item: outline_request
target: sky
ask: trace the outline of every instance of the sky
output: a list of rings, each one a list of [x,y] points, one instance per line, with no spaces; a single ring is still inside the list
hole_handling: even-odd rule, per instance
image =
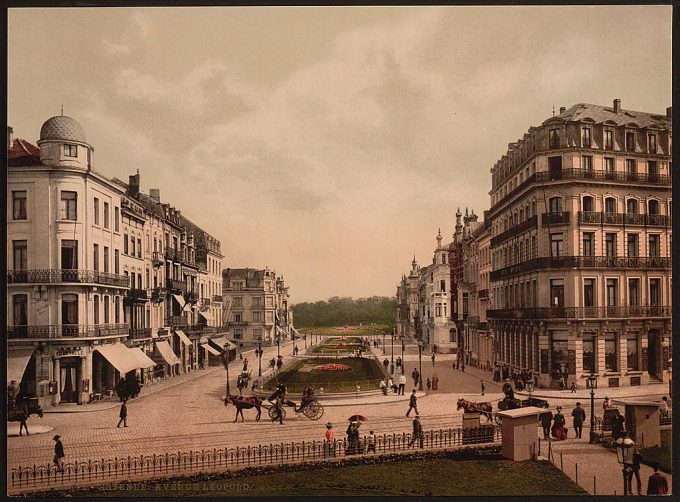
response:
[[[414,255],[421,266],[431,263],[438,228],[450,243],[458,206],[481,215],[489,208],[490,170],[514,140],[552,115],[552,110],[582,102],[610,106],[614,98],[622,99],[622,108],[664,114],[671,101],[671,6],[505,7],[256,7],[8,9],[8,121],[15,135],[36,144],[43,121],[62,112],[80,122],[94,151],[94,170],[125,181],[139,169],[142,191],[160,188],[161,198],[220,240],[224,267],[269,267],[287,279],[292,303],[322,300],[334,296],[393,296]]]

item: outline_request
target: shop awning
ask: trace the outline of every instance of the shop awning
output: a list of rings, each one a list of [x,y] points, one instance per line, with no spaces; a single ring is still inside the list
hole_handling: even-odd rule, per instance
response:
[[[207,343],[205,344],[201,344],[201,347],[205,349],[208,352],[218,356],[222,353],[208,344]]]
[[[234,350],[237,348],[236,345],[231,342],[225,337],[222,337],[209,339],[208,342],[211,346],[223,352],[225,344],[229,350]]]
[[[286,335],[286,333],[277,325],[275,325],[276,331],[280,333],[278,334]]]
[[[178,303],[181,308],[183,308],[185,305],[185,301],[182,295],[180,295],[172,294],[172,296]]]
[[[21,349],[8,350],[7,382],[14,380],[19,384],[21,381],[27,365],[35,349],[33,348],[27,349],[19,348]]]
[[[122,343],[117,343],[113,344],[107,344],[94,349],[98,352],[122,374],[125,374],[133,370],[149,366],[146,362],[142,363],[142,359],[131,349],[127,347]]]
[[[175,354],[167,341],[163,340],[155,343],[157,351],[166,362],[167,363],[172,365],[175,364],[181,364],[180,360]]]
[[[184,306],[182,310],[184,312],[191,312],[193,308],[193,306],[191,302],[187,302]]]
[[[204,317],[207,321],[212,321],[213,319],[213,317],[210,311],[200,311],[199,314]]]
[[[193,345],[191,341],[182,330],[175,330],[175,334],[177,334],[180,339],[185,345],[189,346]]]
[[[156,363],[150,358],[149,358],[140,348],[136,347],[127,349],[130,350],[141,366],[138,367],[142,368],[146,368],[156,366]]]

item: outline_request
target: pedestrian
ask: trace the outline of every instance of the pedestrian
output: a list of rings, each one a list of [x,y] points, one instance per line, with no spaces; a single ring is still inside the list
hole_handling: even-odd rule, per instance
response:
[[[9,408],[11,409],[15,408],[16,404],[16,398],[18,394],[18,388],[16,380],[11,380],[11,381],[8,387],[8,400]]]
[[[394,374],[394,364],[393,361],[390,365],[390,374]]]
[[[577,401],[576,406],[572,411],[573,422],[573,426],[575,431],[576,437],[580,439],[582,435],[583,424],[586,419],[586,415],[585,410],[581,407],[581,403]]]
[[[548,440],[550,436],[550,429],[553,418],[553,414],[550,410],[547,403],[543,404],[545,410],[540,413],[538,420],[541,424],[543,431],[544,439]]]
[[[359,437],[359,431],[358,433],[359,422],[355,421],[351,421],[346,432],[347,436],[347,446],[345,454],[348,455],[359,453],[359,443],[358,445]]]
[[[640,472],[641,464],[642,457],[637,447],[637,444],[634,443],[632,447],[632,457],[631,472],[627,479],[628,487],[628,494],[632,496],[632,479],[634,475],[636,479],[637,496],[641,496],[642,484],[640,476]]]
[[[383,361],[383,365],[385,369],[386,372],[387,370],[389,365],[389,361],[386,357]]]
[[[433,372],[432,383],[432,390],[438,390],[438,385],[439,381],[436,371],[434,374]]]
[[[668,483],[667,478],[663,474],[659,472],[659,466],[657,462],[650,464],[655,473],[649,476],[647,490],[647,495],[668,495]]]
[[[409,408],[406,414],[407,417],[409,417],[411,410],[415,410],[417,416],[419,413],[417,408],[417,404],[416,389],[413,389],[410,397],[409,404]]]
[[[480,380],[481,384],[481,395],[484,396],[485,394],[485,385],[483,380]]]
[[[435,353],[433,352],[431,356],[432,364],[434,367],[435,363]]]
[[[335,456],[335,452],[334,433],[333,425],[331,422],[327,422],[326,426],[325,437],[325,447],[327,456]]]
[[[611,406],[613,406],[609,398],[610,397],[605,397],[602,407],[603,407],[603,410],[606,410],[613,407]]]
[[[557,406],[557,411],[553,419],[553,425],[551,430],[552,436],[558,440],[565,440],[567,436],[567,430],[564,426],[566,422],[564,416],[561,412],[562,408]]]
[[[394,383],[393,379],[391,376],[388,378],[387,387],[394,393],[396,393],[396,387]]]
[[[465,370],[465,361],[462,361],[461,364],[461,371],[464,372]]]
[[[242,360],[243,360],[243,355],[240,351],[239,353],[239,359]]]
[[[429,377],[426,380],[426,385],[428,390],[431,390],[431,381]]]
[[[387,385],[384,379],[384,378],[380,381],[379,385],[379,389],[382,391],[383,395],[387,395]]]
[[[669,414],[669,410],[668,401],[666,396],[663,396],[662,399],[659,409],[660,409],[660,413],[662,417],[667,417]]]
[[[456,358],[455,365],[455,369],[458,370],[459,368],[459,362],[458,358]]]
[[[277,370],[279,370],[280,371],[283,365],[282,359],[278,359],[277,364],[276,362]]]
[[[406,378],[404,374],[399,375],[399,381],[398,394],[400,395],[404,395],[405,393]]]
[[[243,372],[246,372],[248,367],[248,360],[249,359],[245,358],[243,360]]]
[[[612,434],[612,438],[615,440],[625,435],[624,430],[625,424],[625,417],[621,413],[618,413],[612,418],[611,422]]]
[[[414,386],[418,384],[420,374],[419,376],[419,374],[418,370],[415,368],[414,368],[411,375],[414,382]]]
[[[120,428],[122,422],[123,425],[124,423],[124,427],[128,427],[126,422],[127,414],[127,407],[126,405],[127,399],[124,399],[121,406],[119,414],[119,421],[117,427],[118,428]]]
[[[423,445],[424,439],[422,425],[420,421],[420,416],[416,411],[416,415],[413,421],[413,432],[412,437],[408,445],[410,448],[418,437],[419,440],[419,445],[421,449],[425,446]]]
[[[575,382],[572,382],[571,389],[571,393],[576,393],[576,387]]]
[[[54,458],[53,460],[58,472],[63,472],[63,464],[64,464],[63,460],[65,456],[63,445],[60,439],[61,435],[56,435],[52,438],[55,442],[54,452],[55,452]]]
[[[376,437],[373,430],[370,430],[367,439],[367,446],[366,453],[376,452]]]

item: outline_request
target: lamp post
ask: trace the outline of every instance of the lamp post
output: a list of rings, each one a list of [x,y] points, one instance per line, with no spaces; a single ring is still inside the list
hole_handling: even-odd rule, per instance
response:
[[[624,495],[630,495],[629,486],[629,480],[632,476],[632,462],[634,441],[626,436],[621,437],[616,440],[616,444],[617,460],[622,467],[624,487]]]
[[[594,396],[594,392],[597,387],[597,379],[595,375],[591,373],[587,378],[586,381],[587,388],[591,389],[590,390],[591,403],[590,426],[590,435],[589,444],[595,444],[596,440],[594,427],[595,423],[595,415]]]
[[[304,338],[305,349],[307,349],[307,336],[305,333]]]
[[[296,346],[295,341],[295,334],[293,331],[291,336],[292,344],[292,355],[295,355],[295,350]]]
[[[529,401],[531,405],[532,396],[532,393],[534,389],[534,385],[533,381],[528,381],[526,384],[526,388],[529,394]]]
[[[276,341],[277,343],[277,356],[280,356],[280,335],[277,335]]]
[[[383,329],[383,354],[384,356],[386,352],[385,339],[385,332]]]
[[[225,344],[224,349],[221,355],[222,361],[227,373],[227,379],[226,392],[227,396],[230,395],[230,391],[229,370],[229,360],[228,345]]]
[[[419,355],[419,370],[420,374],[419,379],[419,390],[421,391],[423,390],[422,383],[422,341],[420,340],[418,341]]]
[[[401,342],[401,374],[404,375],[404,365],[405,367],[404,360],[404,352],[405,346],[403,337],[402,335]]]
[[[261,347],[261,342],[258,342],[258,348],[255,352],[257,356],[259,361],[258,376],[261,377],[262,375],[262,370],[261,363],[262,359],[263,351]]]

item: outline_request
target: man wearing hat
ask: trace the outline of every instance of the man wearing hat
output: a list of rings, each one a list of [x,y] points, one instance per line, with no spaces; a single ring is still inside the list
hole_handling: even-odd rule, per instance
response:
[[[56,442],[54,451],[55,451],[54,459],[53,460],[58,471],[63,472],[63,460],[65,456],[63,446],[60,440],[61,435],[55,435],[52,439]]]
[[[506,378],[502,388],[502,390],[504,394],[506,399],[513,399],[514,397],[514,392],[508,378]]]
[[[409,417],[411,410],[415,410],[417,416],[419,413],[417,407],[417,402],[416,391],[414,388],[410,397],[409,406],[409,408],[406,414],[406,417]]]
[[[572,414],[573,420],[573,424],[576,435],[576,437],[580,439],[582,434],[583,424],[586,419],[586,415],[585,410],[581,406],[581,402],[576,402],[576,408],[573,409]]]
[[[334,439],[334,431],[332,422],[327,422],[326,427],[325,435],[326,447],[327,456],[335,456]]]
[[[423,443],[424,439],[422,426],[420,420],[420,415],[417,413],[413,421],[413,432],[411,440],[408,445],[409,447],[413,445],[417,437],[419,440],[420,448],[423,448]]]

